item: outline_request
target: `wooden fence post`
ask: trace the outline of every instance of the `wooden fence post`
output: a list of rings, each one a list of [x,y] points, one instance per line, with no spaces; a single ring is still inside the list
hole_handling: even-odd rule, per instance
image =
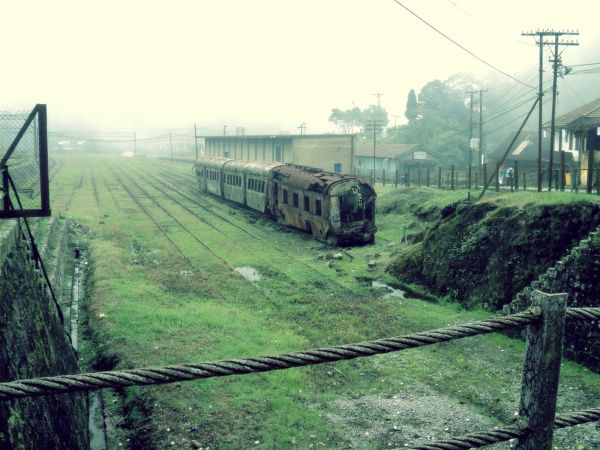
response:
[[[518,162],[516,159],[514,162],[514,176],[515,190],[519,190],[519,173]]]
[[[441,165],[438,169],[438,188],[441,189],[442,185],[442,170]]]
[[[430,187],[430,172],[431,168],[428,166],[426,169],[426,186],[429,187]]]
[[[454,190],[455,180],[454,178],[455,174],[455,169],[454,165],[451,165],[451,190]]]
[[[383,179],[383,186],[386,186],[386,173],[384,168],[383,171],[382,175]]]
[[[567,293],[555,294],[547,294],[537,290],[532,293],[532,306],[540,308],[541,312],[541,321],[527,327],[526,353],[523,372],[519,413],[522,424],[528,430],[528,434],[519,440],[516,449],[521,450],[551,450],[555,415],[565,320]]]

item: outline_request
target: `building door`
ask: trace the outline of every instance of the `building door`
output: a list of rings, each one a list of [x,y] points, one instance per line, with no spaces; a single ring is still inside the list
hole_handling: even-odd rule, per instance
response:
[[[334,167],[333,171],[337,173],[341,173],[342,171],[342,164],[340,163],[334,163]]]

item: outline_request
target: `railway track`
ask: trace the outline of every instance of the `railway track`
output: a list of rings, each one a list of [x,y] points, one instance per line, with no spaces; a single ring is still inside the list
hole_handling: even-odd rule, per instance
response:
[[[123,212],[117,200],[113,190],[107,180],[103,177],[102,176],[102,180],[115,206],[115,207],[119,213]]]
[[[93,165],[89,165],[90,173],[90,179],[92,187],[94,198],[97,206],[99,210],[100,208],[100,200],[96,183],[94,172]]]
[[[207,251],[219,260],[229,267],[228,263],[224,258],[219,255],[207,244],[194,233],[184,224],[165,208],[152,196],[120,167],[116,169],[118,170],[144,195],[158,208],[162,211],[199,244]],[[185,253],[176,243],[164,228],[154,217],[150,212],[126,185],[118,175],[115,172],[114,175],[123,189],[134,201],[159,229],[162,233],[181,254],[185,257],[187,261],[192,262],[190,258]]]
[[[191,192],[198,193],[198,187],[195,179],[183,180],[179,180],[177,174],[170,172],[168,177],[174,182],[184,181],[187,186],[189,186]],[[257,239],[261,240],[279,251],[283,251],[271,242],[263,239],[246,230],[246,229],[239,226],[230,221],[230,223],[246,233]],[[355,259],[353,255],[345,249],[337,247],[336,251],[343,254],[352,260]],[[228,203],[229,208],[239,211],[248,212],[248,210],[238,205]],[[207,207],[201,204],[198,200],[192,199],[188,197],[188,199],[196,203],[200,207],[206,209]],[[213,214],[217,215],[222,220],[228,221],[227,218],[219,215],[211,209],[207,209]],[[274,225],[281,227],[282,230],[289,230],[289,228],[273,222]],[[326,247],[327,243],[322,245]],[[320,241],[314,241],[320,243]]]
[[[350,288],[342,283],[335,279],[331,279],[331,270],[327,269],[324,271],[306,262],[290,253],[289,247],[283,248],[249,231],[222,214],[220,214],[213,209],[205,205],[197,199],[188,195],[166,182],[157,178],[152,178],[153,182],[147,179],[153,175],[136,171],[137,175],[159,192],[173,202],[213,229],[218,230],[218,232],[243,249],[263,261],[264,265],[275,268],[277,272],[282,272],[289,278],[293,280],[296,279],[284,268],[289,268],[294,263],[304,270],[309,270],[311,273],[316,272],[320,274],[319,279],[325,278],[335,286],[344,290],[350,290]],[[242,232],[251,237],[262,246],[267,246],[272,248],[278,252],[279,256],[275,265],[271,260],[273,255],[265,256],[258,255],[258,252],[250,250],[247,245],[243,245],[234,237],[229,235],[185,204],[180,200],[175,197],[179,196],[210,215],[215,217],[218,222],[223,222],[237,230]],[[172,191],[176,196],[169,194],[165,189]],[[156,182],[165,188],[156,186]]]

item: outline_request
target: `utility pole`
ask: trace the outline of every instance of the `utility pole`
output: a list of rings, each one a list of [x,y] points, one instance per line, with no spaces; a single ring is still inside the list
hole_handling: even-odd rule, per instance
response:
[[[468,178],[467,182],[469,191],[471,189],[472,167],[472,154],[473,150],[472,146],[473,136],[473,111],[474,93],[477,91],[468,91],[465,93],[470,94],[470,124],[469,128],[468,161]]]
[[[539,112],[538,135],[537,175],[537,190],[539,193],[542,189],[541,161],[542,155],[543,124],[542,109],[543,85],[543,49],[545,45],[555,45],[555,59],[558,58],[558,45],[577,45],[579,44],[571,41],[559,42],[559,37],[565,35],[578,35],[579,33],[575,31],[559,31],[546,29],[534,31],[523,32],[521,36],[531,36],[538,37],[536,43],[539,47],[539,80],[538,103]],[[549,172],[549,184],[551,187],[552,179],[553,147],[553,129],[552,131],[549,160],[550,165]],[[555,106],[555,86],[553,92],[553,116],[552,120],[554,120]],[[553,36],[555,41],[546,41],[547,36]]]
[[[296,128],[300,129],[300,135],[304,135],[305,133],[306,124],[304,122],[302,123]]]
[[[478,163],[479,171],[481,174],[481,169],[483,162],[483,92],[487,92],[487,90],[479,89],[479,147],[479,161]]]
[[[223,125],[223,134],[225,137],[226,133],[227,125]]]
[[[171,155],[171,159],[173,159],[173,152],[172,139],[172,135],[170,131],[169,135],[170,149]]]
[[[377,97],[377,102],[379,111],[381,112],[381,108],[380,99],[384,94],[382,93],[375,93],[371,95],[373,95]]]
[[[549,191],[552,187],[553,159],[555,143],[555,117],[556,107],[557,85],[557,79],[558,69],[561,64],[559,49],[559,45],[566,45],[568,46],[579,45],[575,42],[559,42],[559,35],[556,33],[554,42],[553,59],[550,60],[553,64],[552,110],[551,121],[551,138],[550,147],[549,170]],[[564,154],[561,158],[561,172],[560,177],[563,177],[564,169]],[[562,136],[562,130],[561,132],[561,138]]]
[[[375,186],[376,178],[376,137],[378,129],[380,125],[379,120],[375,119],[376,120],[368,120],[367,123],[368,127],[373,129],[373,186]]]
[[[198,145],[198,138],[197,133],[196,124],[194,124],[194,130],[195,146],[196,156],[196,160],[197,162],[199,158]]]
[[[394,119],[394,128],[397,128],[397,118],[402,116],[398,115],[393,115]]]
[[[134,132],[134,156],[137,156],[137,145],[136,132]]]

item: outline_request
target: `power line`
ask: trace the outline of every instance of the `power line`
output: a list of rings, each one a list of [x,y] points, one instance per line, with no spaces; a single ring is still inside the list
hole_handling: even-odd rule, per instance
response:
[[[535,45],[528,42],[517,39],[512,38],[512,37],[505,33],[500,29],[484,21],[461,7],[451,0],[446,0],[453,6],[464,14],[470,17],[481,24],[487,29],[493,30],[507,39],[513,41],[526,45],[531,46]]]
[[[515,81],[519,83],[529,87],[533,87],[520,80],[513,76],[505,72],[488,62],[471,51],[444,33],[411,10],[403,4],[398,0],[392,0],[397,4],[403,8],[412,15],[418,19],[436,32],[469,54],[473,57],[494,70]]]

